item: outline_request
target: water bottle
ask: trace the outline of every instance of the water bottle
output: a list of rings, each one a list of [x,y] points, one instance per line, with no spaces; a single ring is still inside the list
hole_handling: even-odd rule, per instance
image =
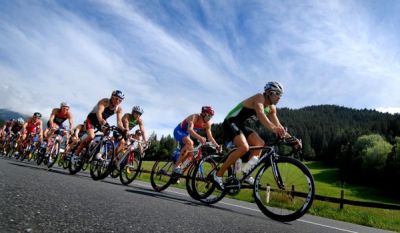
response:
[[[236,173],[239,173],[241,170],[242,162],[241,158],[240,158],[236,160],[235,165],[235,169]]]
[[[180,153],[180,149],[178,148],[176,148],[173,153],[172,156],[172,160],[175,164],[179,159]]]
[[[186,166],[191,162],[191,158],[189,155],[184,162],[183,162],[181,166],[182,170],[186,168]]]
[[[246,174],[248,174],[251,169],[257,164],[259,159],[258,156],[253,156],[243,168],[243,172]]]

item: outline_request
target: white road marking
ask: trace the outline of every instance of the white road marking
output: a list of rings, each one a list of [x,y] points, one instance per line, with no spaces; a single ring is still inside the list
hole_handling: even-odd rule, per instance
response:
[[[295,220],[297,221],[310,224],[328,228],[333,229],[340,231],[352,233],[358,233],[358,232],[340,228],[335,227],[318,223],[310,221],[299,219]],[[217,203],[219,203],[221,204],[235,207],[248,210],[258,212],[262,212],[258,209],[255,209],[248,207],[237,205],[221,201]],[[167,192],[177,194],[183,196],[188,196],[190,195],[174,191],[169,190],[165,190],[165,192]],[[141,184],[137,183],[135,184],[143,186],[145,187],[149,187],[149,185]]]

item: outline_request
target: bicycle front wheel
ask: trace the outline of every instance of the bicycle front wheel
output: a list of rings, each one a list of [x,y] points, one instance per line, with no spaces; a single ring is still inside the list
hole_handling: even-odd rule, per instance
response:
[[[227,190],[219,190],[213,182],[212,179],[212,173],[217,170],[217,163],[216,158],[218,161],[219,157],[212,155],[202,159],[195,167],[193,173],[191,174],[192,190],[197,200],[203,203],[208,204],[212,204],[216,203],[222,199],[227,194]],[[226,180],[228,173],[229,175],[232,173],[231,168],[228,168],[227,172],[224,173],[223,179]]]
[[[51,148],[48,157],[48,161],[47,165],[49,169],[50,168],[55,164],[57,160],[59,155],[60,145],[58,141],[56,141]]]
[[[171,177],[175,166],[173,162],[171,161],[165,161],[159,160],[154,163],[150,176],[151,184],[154,190],[160,192],[167,188],[171,183]]]
[[[119,174],[120,180],[122,184],[127,185],[134,181],[140,171],[142,162],[140,154],[135,151],[136,152],[132,151],[128,155],[125,161],[122,162],[123,166],[121,166],[121,171]]]
[[[109,140],[105,140],[102,144],[99,151],[101,155],[101,159],[93,159],[90,163],[90,176],[91,176],[93,180],[98,180],[106,178],[110,173],[113,167],[113,163],[112,162],[114,159],[114,145],[113,141]]]
[[[302,163],[294,158],[286,157],[279,157],[275,164],[282,184],[279,186],[274,177],[274,173],[270,162],[263,165],[257,174],[253,190],[256,204],[265,215],[275,220],[284,222],[293,221],[299,218],[305,214],[311,206],[314,198],[315,188],[313,178],[307,167]]]

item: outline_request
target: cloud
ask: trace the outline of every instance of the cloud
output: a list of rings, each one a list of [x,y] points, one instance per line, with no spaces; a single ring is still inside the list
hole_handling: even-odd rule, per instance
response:
[[[133,105],[141,105],[145,111],[144,118],[147,130],[169,135],[175,126],[188,115],[199,111],[202,105],[213,105],[216,110],[215,122],[221,122],[229,110],[244,98],[261,91],[266,81],[277,80],[284,84],[286,91],[279,105],[294,108],[318,104],[335,104],[356,108],[375,108],[398,105],[400,98],[396,90],[400,83],[396,75],[400,72],[396,24],[399,18],[395,10],[382,18],[382,13],[373,5],[355,1],[330,1],[326,2],[310,1],[261,1],[209,2],[193,1],[185,2],[95,1],[39,2],[14,1],[0,3],[0,106],[29,114],[37,110],[46,115],[63,100],[70,103],[77,123],[82,121],[100,98],[108,97],[113,89],[120,89],[125,92],[126,98],[122,104],[125,112],[130,110]],[[379,7],[388,7],[384,2]]]

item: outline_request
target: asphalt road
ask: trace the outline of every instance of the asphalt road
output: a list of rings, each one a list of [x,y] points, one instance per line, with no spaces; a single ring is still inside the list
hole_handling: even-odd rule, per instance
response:
[[[108,178],[103,181],[93,181],[87,173],[79,173],[73,176],[68,174],[67,170],[56,168],[50,170],[27,162],[20,162],[0,157],[0,232],[126,232],[186,232],[265,232],[272,233],[297,232],[336,233],[341,232],[380,233],[385,231],[337,221],[307,215],[300,219],[289,223],[282,223],[271,220],[260,212],[256,205],[225,198],[219,203],[212,206],[206,206],[190,198],[184,190],[170,188],[162,193],[154,192],[149,183],[136,181],[129,186],[124,186],[119,183],[119,179]]]

